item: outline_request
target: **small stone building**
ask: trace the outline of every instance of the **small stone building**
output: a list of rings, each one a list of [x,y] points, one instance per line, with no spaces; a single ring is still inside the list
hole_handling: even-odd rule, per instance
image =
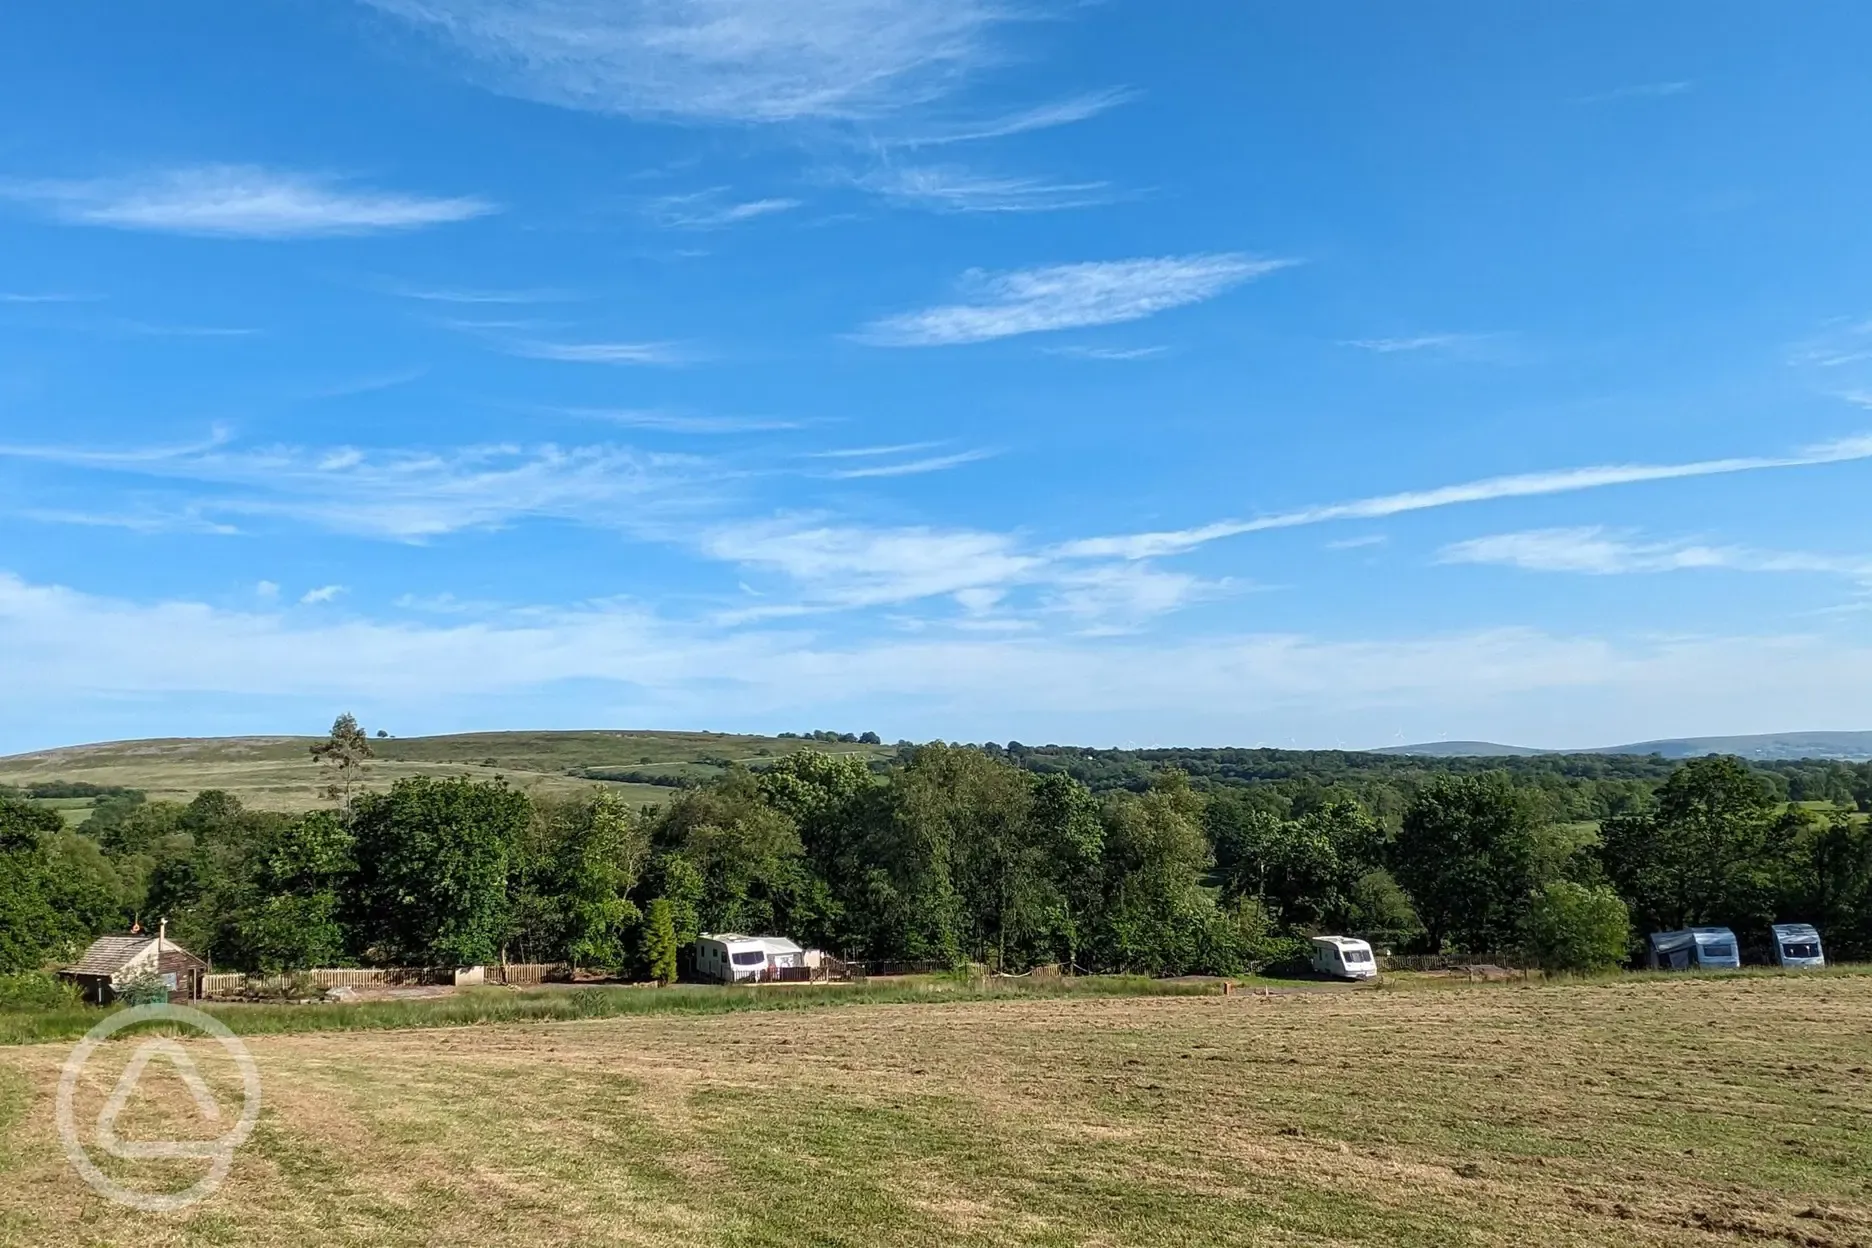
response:
[[[201,998],[201,978],[209,971],[209,965],[166,937],[166,923],[157,935],[104,936],[95,941],[77,963],[59,972],[60,977],[78,985],[86,1002],[101,1005],[109,1004],[115,997],[121,985],[144,974],[153,973],[163,981],[173,999],[194,1000]]]

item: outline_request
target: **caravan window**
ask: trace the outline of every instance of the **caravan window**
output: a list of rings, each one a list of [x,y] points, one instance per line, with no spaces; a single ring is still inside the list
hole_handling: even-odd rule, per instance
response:
[[[753,966],[763,964],[766,960],[766,954],[761,951],[744,951],[732,953],[732,962],[738,966]]]
[[[1805,959],[1817,958],[1821,956],[1820,944],[1811,942],[1795,943],[1783,943],[1783,957]]]
[[[1348,950],[1343,951],[1343,961],[1348,964],[1360,964],[1370,961],[1370,955],[1361,950]]]
[[[1701,946],[1701,956],[1707,959],[1727,959],[1734,956],[1734,947],[1727,943],[1717,943]]]

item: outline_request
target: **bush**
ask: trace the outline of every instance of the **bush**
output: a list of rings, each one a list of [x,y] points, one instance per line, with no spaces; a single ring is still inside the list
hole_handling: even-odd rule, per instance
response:
[[[69,1008],[79,1004],[79,992],[75,986],[48,973],[27,972],[0,975],[0,1011],[17,1012],[37,1012]]]
[[[674,929],[673,907],[669,899],[660,897],[650,903],[647,918],[646,951],[650,967],[651,977],[661,984],[668,985],[676,981],[678,969],[678,944]]]
[[[1609,887],[1589,887],[1568,881],[1556,881],[1535,892],[1523,922],[1523,941],[1526,952],[1544,970],[1585,972],[1609,969],[1621,964],[1629,953],[1630,925],[1626,904]]]
[[[1311,945],[1308,938],[1278,935],[1275,922],[1262,902],[1253,898],[1245,898],[1216,912],[1205,933],[1195,970],[1203,973],[1227,975],[1271,973],[1284,974],[1306,969],[1309,964]]]
[[[169,989],[164,979],[153,970],[145,970],[119,983],[116,989],[116,999],[126,1005],[132,1007],[156,1004],[167,1004],[169,1000]]]

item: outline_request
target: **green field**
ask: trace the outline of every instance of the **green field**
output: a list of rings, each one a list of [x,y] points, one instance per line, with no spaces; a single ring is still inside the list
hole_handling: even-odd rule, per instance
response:
[[[0,1049],[0,1242],[9,1245],[728,1245],[1517,1245],[1866,1245],[1872,1234],[1872,976],[1761,976],[1401,989],[1324,994],[959,1000],[388,1031],[257,1036],[249,1041],[266,1089],[261,1125],[213,1201],[177,1215],[133,1215],[92,1196],[60,1154],[50,1104],[67,1044]],[[153,1080],[125,1120],[129,1139],[178,1134],[196,1111],[178,1085]],[[106,1095],[131,1045],[113,1045],[80,1087],[79,1121]]]
[[[808,744],[797,739],[707,733],[578,731],[574,732],[504,732],[375,740],[366,786],[382,789],[397,779],[414,775],[500,777],[531,793],[584,792],[599,784],[638,805],[669,800],[673,789],[649,784],[610,783],[572,774],[589,769],[635,771],[700,780],[719,774],[725,762],[753,763],[790,753]],[[60,780],[141,789],[153,800],[187,800],[202,790],[222,788],[256,809],[297,811],[321,805],[324,783],[309,751],[316,737],[239,737],[149,740],[86,745],[0,758],[0,786]],[[890,748],[814,741],[813,748],[888,757]],[[69,821],[80,822],[89,805],[82,799],[54,799],[49,803],[70,807]]]

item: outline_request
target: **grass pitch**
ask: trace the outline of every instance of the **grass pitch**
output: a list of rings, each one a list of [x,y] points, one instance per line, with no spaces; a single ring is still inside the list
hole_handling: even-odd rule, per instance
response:
[[[1872,977],[1640,978],[1599,983],[1233,997],[1024,998],[468,1027],[448,1030],[261,1036],[249,1040],[267,1089],[261,1124],[217,1198],[180,1215],[133,1215],[92,1197],[60,1155],[50,1114],[64,1044],[0,1050],[0,1241],[7,1244],[704,1245],[1529,1245],[1872,1244]],[[152,1130],[188,1098],[163,1084],[130,1127]],[[114,1076],[105,1070],[86,1094],[101,1099]]]

